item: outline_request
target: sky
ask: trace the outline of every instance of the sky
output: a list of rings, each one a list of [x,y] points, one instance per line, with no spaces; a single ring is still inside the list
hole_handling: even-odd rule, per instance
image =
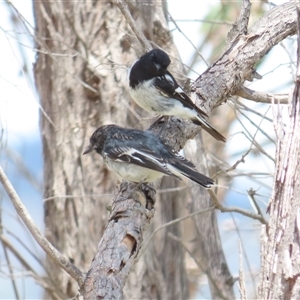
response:
[[[28,76],[20,71],[22,65],[19,48],[14,30],[10,22],[9,15],[5,3],[1,1],[0,6],[0,67],[0,133],[1,141],[0,162],[32,216],[39,226],[43,229],[42,192],[40,187],[42,182],[42,150],[39,129],[39,110],[38,97],[32,87],[33,83],[32,76]],[[238,262],[236,258],[238,253],[238,237],[234,226],[236,221],[242,232],[247,233],[244,245],[248,250],[247,256],[251,259],[253,270],[259,270],[259,262],[254,258],[259,256],[259,227],[253,221],[235,214],[231,216],[223,214],[218,214],[219,224],[226,256],[230,263],[232,274],[237,275],[238,269]],[[294,41],[291,39],[285,42],[285,47],[278,47],[270,52],[264,63],[259,66],[258,73],[264,76],[263,80],[258,80],[250,84],[250,88],[260,91],[288,92],[290,87],[286,84],[291,80],[293,70],[289,67],[290,59],[287,49],[294,47]],[[200,19],[219,1],[209,1],[187,0],[183,1],[169,0],[169,10],[174,19]],[[237,178],[227,196],[227,204],[239,206],[252,210],[251,205],[244,191],[252,187],[263,193],[269,193],[270,189],[266,188],[242,178]],[[250,146],[250,142],[244,139],[237,132],[242,131],[239,122],[234,122],[230,132],[230,136],[225,147],[228,153],[242,152]],[[20,225],[12,207],[7,198],[4,198],[2,205],[4,209],[3,221],[8,227],[21,235],[27,235]],[[23,299],[40,298],[41,291],[32,279],[25,280],[20,277],[18,281]],[[258,155],[253,156],[240,166],[241,170],[256,170],[264,165],[265,170],[272,172],[274,168],[273,163]],[[174,38],[179,50],[182,59],[187,65],[194,49],[183,35],[174,31]],[[177,22],[181,29],[189,39],[195,42],[203,38],[199,33],[197,22]],[[22,42],[22,50],[29,59],[27,67],[31,71],[35,56],[27,33],[18,31],[18,36]],[[0,249],[0,283],[1,288],[0,299],[14,298],[10,281],[4,279],[1,270],[5,270],[5,266],[1,266],[3,254]],[[31,0],[12,1],[30,25],[34,26]],[[23,179],[18,168],[11,163],[10,156],[17,157],[24,165],[30,169],[34,182]],[[246,104],[263,114],[269,109],[265,106],[248,101]],[[29,260],[39,272],[43,271],[33,259]],[[28,242],[42,257],[43,253],[32,242]],[[205,65],[199,65],[197,70],[200,74],[206,69]],[[228,157],[228,163],[232,164],[236,161],[237,157]],[[269,124],[265,126],[269,132],[273,132],[273,125]],[[256,123],[262,121],[260,117],[251,116]],[[267,148],[270,153],[274,153],[275,149],[274,145]],[[248,124],[249,131],[255,132],[255,127]],[[277,5],[287,1],[271,1]],[[278,65],[274,66],[274,57],[279,60]],[[272,110],[270,109],[267,116],[272,117]],[[267,185],[271,186],[272,181],[268,180]],[[203,295],[208,297],[207,292],[203,291]],[[193,80],[196,75],[189,74]],[[268,199],[261,199],[266,203]],[[5,291],[1,287],[5,285]],[[0,190],[0,195],[4,192]]]

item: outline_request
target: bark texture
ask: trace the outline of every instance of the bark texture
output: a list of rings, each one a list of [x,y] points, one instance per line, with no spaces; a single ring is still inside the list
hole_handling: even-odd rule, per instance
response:
[[[201,74],[192,86],[190,90],[196,94],[198,101],[198,105],[203,107],[203,109],[209,111],[225,102],[230,96],[235,95],[235,92],[239,90],[246,80],[252,81],[254,77],[255,65],[257,63],[277,44],[287,37],[296,33],[297,29],[296,22],[295,2],[291,1],[273,8],[263,16],[248,30],[242,30],[233,40],[229,40],[228,46],[223,53],[220,58],[215,61],[205,72]]]
[[[274,187],[269,206],[270,218],[269,225],[263,227],[261,239],[262,246],[261,251],[261,256],[262,264],[261,269],[259,294],[261,299],[299,299],[300,291],[300,237],[299,233],[300,227],[299,219],[300,197],[300,136],[299,132],[300,124],[300,41],[299,36],[300,20],[298,7],[298,63],[295,87],[290,99],[288,123],[285,127],[281,118],[280,108],[274,107],[274,109],[277,113],[277,123],[275,127],[277,134],[276,165],[276,170],[274,180]]]

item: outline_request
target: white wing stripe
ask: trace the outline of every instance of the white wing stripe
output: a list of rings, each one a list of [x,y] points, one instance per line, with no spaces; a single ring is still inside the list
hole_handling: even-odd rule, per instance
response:
[[[185,93],[181,87],[179,85],[175,90],[175,92],[180,93]]]
[[[165,77],[165,78],[173,87],[175,84],[175,83],[173,79],[170,75],[166,74]]]

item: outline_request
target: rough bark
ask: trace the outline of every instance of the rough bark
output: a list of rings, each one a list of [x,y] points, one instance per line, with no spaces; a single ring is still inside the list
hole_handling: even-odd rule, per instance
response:
[[[203,107],[203,109],[209,111],[225,102],[230,96],[234,95],[239,90],[246,80],[252,81],[254,77],[255,65],[257,63],[277,44],[287,37],[296,33],[297,29],[296,24],[296,20],[295,3],[291,1],[273,8],[263,16],[248,31],[238,34],[234,40],[230,42],[227,48],[220,57],[205,72],[200,75],[192,86],[191,91],[195,93],[198,101],[198,105]]]
[[[132,270],[126,283],[124,291],[127,299],[137,298],[142,299],[150,299],[151,297],[165,299],[184,299],[188,298],[188,285],[185,267],[184,251],[180,245],[169,238],[168,235],[170,232],[177,236],[182,237],[181,223],[177,223],[162,230],[154,237],[147,247],[147,249],[142,255],[138,254],[140,258]],[[154,229],[166,223],[182,216],[184,211],[182,208],[185,204],[187,199],[186,194],[175,192],[158,194],[155,206],[155,214],[153,219],[143,238],[145,242],[142,247],[145,247],[145,243],[149,238]],[[164,178],[160,188],[167,189],[178,187],[182,185],[178,180],[170,178]],[[138,295],[134,293],[138,290]]]
[[[274,111],[278,114],[274,119],[276,123],[275,128],[277,135],[276,162],[276,167],[273,192],[269,204],[270,220],[268,226],[263,226],[261,238],[261,268],[259,294],[261,299],[299,299],[300,291],[300,241],[299,228],[300,186],[300,136],[299,132],[300,124],[300,40],[299,36],[300,22],[299,7],[298,9],[298,62],[295,86],[293,93],[291,96],[289,108],[289,117],[286,126],[284,126],[279,107],[274,107]]]

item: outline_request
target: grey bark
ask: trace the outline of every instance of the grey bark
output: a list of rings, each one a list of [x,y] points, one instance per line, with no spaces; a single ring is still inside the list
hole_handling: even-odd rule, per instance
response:
[[[273,8],[264,15],[254,24],[252,28],[248,29],[247,34],[240,34],[234,40],[230,42],[228,46],[223,53],[205,72],[200,75],[192,86],[190,90],[196,94],[198,101],[198,105],[202,106],[204,110],[210,111],[225,102],[230,96],[234,95],[239,90],[246,80],[252,81],[255,75],[255,64],[259,62],[273,47],[287,37],[296,33],[296,22],[295,3],[291,1]]]
[[[300,291],[300,247],[299,222],[300,194],[300,138],[299,134],[300,118],[300,40],[299,36],[300,24],[299,1],[298,3],[298,37],[297,70],[295,86],[290,99],[289,110],[289,118],[285,127],[281,116],[280,109],[274,108],[278,115],[273,118],[276,120],[275,127],[277,135],[276,160],[276,168],[274,180],[274,188],[269,204],[270,220],[268,226],[263,226],[261,238],[262,247],[261,248],[261,268],[259,294],[262,299],[299,299]]]

